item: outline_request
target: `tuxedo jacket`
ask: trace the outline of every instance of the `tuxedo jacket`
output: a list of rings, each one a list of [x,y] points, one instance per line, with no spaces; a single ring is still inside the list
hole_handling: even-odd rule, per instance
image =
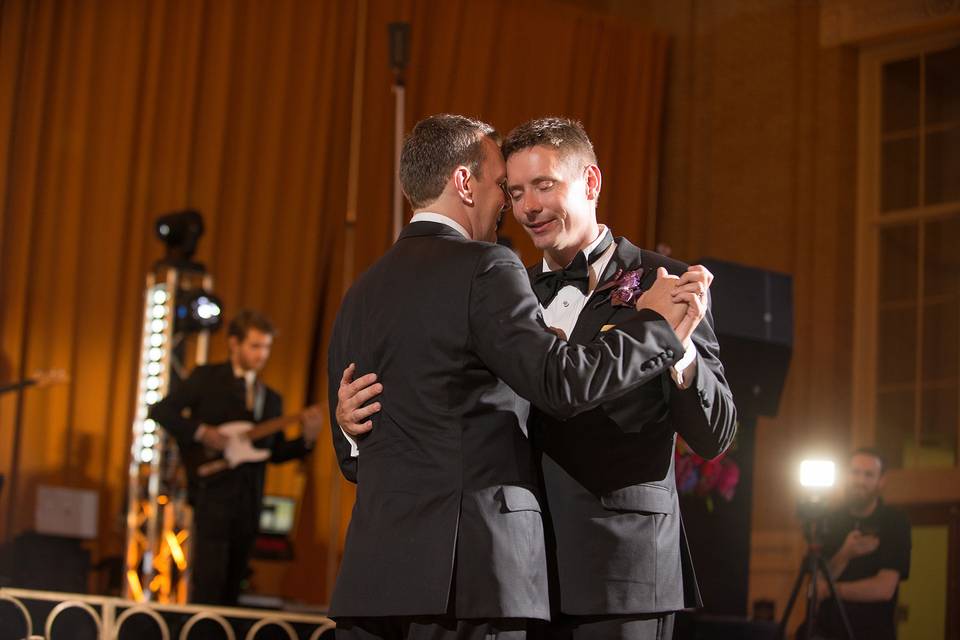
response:
[[[151,407],[148,415],[175,438],[183,456],[202,445],[195,440],[195,433],[200,424],[216,425],[233,421],[254,421],[254,415],[246,406],[246,382],[235,376],[231,363],[224,363],[196,366],[188,378],[176,385],[167,396]],[[228,501],[238,505],[249,505],[254,517],[258,514],[263,490],[266,462],[244,464],[202,480],[190,475],[189,495],[191,503],[196,507],[201,488],[211,499]],[[310,450],[302,438],[287,440],[282,431],[255,442],[257,447],[271,449],[270,462],[282,462],[305,456]],[[283,411],[282,397],[274,390],[264,385],[264,398],[260,421],[281,416]]]
[[[543,412],[566,418],[657,378],[682,356],[683,349],[665,320],[654,312],[637,313],[590,345],[572,346],[546,330],[525,269],[512,251],[494,244],[468,240],[446,225],[432,222],[409,223],[393,247],[356,281],[343,299],[328,348],[332,437],[343,474],[357,484],[357,493],[330,609],[332,616],[353,617],[454,614],[458,618],[548,618],[549,609],[543,527],[537,477],[526,431],[528,399]],[[384,387],[372,430],[358,441],[360,455],[355,458],[335,418],[338,384],[343,369],[353,361],[361,372],[376,371]]]
[[[710,459],[725,450],[734,438],[736,413],[721,361],[709,310],[692,337],[698,354],[696,379],[687,390],[678,389],[668,371],[623,396],[567,420],[557,420],[539,411],[532,417],[532,437],[541,464],[549,514],[554,606],[571,615],[633,614],[667,612],[701,605],[679,510],[674,471],[675,440],[678,432],[697,454]],[[643,269],[642,289],[653,283],[658,266],[677,276],[686,271],[687,265],[655,253],[641,250],[625,239],[616,239],[616,250],[597,287],[598,291],[621,270]],[[595,292],[584,306],[570,337],[570,343],[583,344],[595,339],[605,325],[626,323],[637,314],[632,308],[614,307],[609,303],[609,290]],[[529,269],[531,279],[542,273],[542,264]]]

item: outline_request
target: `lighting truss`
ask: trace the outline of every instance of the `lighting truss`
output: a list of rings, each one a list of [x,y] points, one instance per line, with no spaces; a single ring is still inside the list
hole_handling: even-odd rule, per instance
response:
[[[193,364],[203,364],[207,359],[209,332],[202,332],[189,336],[175,332],[175,306],[179,290],[201,286],[208,291],[213,287],[210,274],[159,264],[147,275],[142,319],[143,325],[129,464],[127,526],[125,561],[125,597],[140,602],[187,603],[190,565],[190,531],[192,523],[192,511],[187,502],[185,476],[179,464],[179,453],[174,440],[148,416],[149,407],[164,397],[169,390],[172,375],[180,375],[185,369],[185,354],[193,350]]]

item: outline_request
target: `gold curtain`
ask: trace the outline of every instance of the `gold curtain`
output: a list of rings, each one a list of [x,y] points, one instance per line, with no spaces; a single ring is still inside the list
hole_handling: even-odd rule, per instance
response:
[[[193,0],[7,0],[0,13],[0,383],[51,366],[70,369],[70,385],[0,395],[0,473],[17,472],[16,491],[0,494],[0,532],[14,533],[31,528],[36,484],[49,483],[96,489],[101,497],[96,557],[120,553],[144,275],[163,250],[153,237],[152,220],[161,213],[190,206],[202,210],[207,228],[196,258],[211,270],[228,312],[248,306],[266,311],[282,329],[264,377],[284,395],[287,410],[326,400],[325,347],[345,279],[373,262],[392,241],[390,210],[393,168],[393,100],[387,50],[387,22],[407,21],[413,24],[406,125],[434,111],[463,112],[489,121],[505,132],[526,118],[557,113],[581,118],[596,144],[605,180],[600,216],[619,233],[643,243],[652,214],[667,49],[665,38],[634,22],[547,0],[477,2],[422,0]],[[270,471],[268,492],[303,496],[296,538],[297,562],[281,569],[283,595],[325,602],[352,505],[352,489],[341,480],[325,437],[307,465],[289,464]],[[359,185],[355,234],[345,233],[351,134],[360,136]],[[355,67],[360,51],[364,56],[360,118],[352,119]],[[512,220],[505,229],[529,261],[536,256]],[[226,356],[221,334],[211,342],[211,360]],[[22,435],[14,466],[14,434]]]

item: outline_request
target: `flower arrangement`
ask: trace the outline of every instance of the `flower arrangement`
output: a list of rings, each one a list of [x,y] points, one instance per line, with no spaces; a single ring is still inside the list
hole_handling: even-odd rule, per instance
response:
[[[713,509],[713,497],[717,496],[728,502],[733,498],[740,476],[740,470],[735,461],[727,457],[725,453],[711,460],[706,460],[694,453],[682,439],[678,437],[675,450],[675,469],[677,488],[681,495],[694,495],[705,498],[709,510]]]

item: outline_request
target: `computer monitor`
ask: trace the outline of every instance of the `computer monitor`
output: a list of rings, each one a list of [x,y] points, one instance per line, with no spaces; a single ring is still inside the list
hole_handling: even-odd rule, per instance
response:
[[[271,495],[264,495],[259,522],[260,533],[278,536],[288,536],[293,530],[295,519],[296,500],[290,497]]]

